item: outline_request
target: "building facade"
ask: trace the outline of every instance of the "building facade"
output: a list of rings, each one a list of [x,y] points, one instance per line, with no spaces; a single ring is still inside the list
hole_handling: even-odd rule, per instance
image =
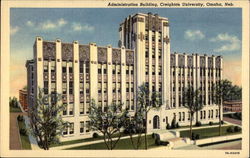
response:
[[[27,111],[27,108],[28,103],[27,99],[28,101],[27,90],[26,89],[22,89],[20,90],[19,91],[19,101],[24,111]]]
[[[242,112],[242,101],[224,101],[223,104],[223,112],[226,112],[224,113],[229,112]]]
[[[180,125],[187,125],[189,122],[189,117],[188,110],[183,107],[181,100],[182,96],[182,92],[186,86],[191,85],[202,90],[202,96],[205,107],[198,115],[199,119],[202,123],[207,123],[210,121],[218,122],[218,106],[212,102],[213,93],[211,88],[213,83],[217,83],[222,77],[222,57],[218,56],[211,56],[194,54],[190,55],[177,53],[171,54],[170,49],[169,24],[168,19],[150,13],[146,14],[139,13],[128,17],[120,24],[119,31],[120,40],[118,41],[119,48],[113,48],[109,45],[105,47],[100,47],[93,43],[86,45],[79,44],[77,40],[72,43],[64,43],[58,39],[55,41],[44,41],[41,37],[37,37],[34,46],[34,59],[27,61],[26,65],[28,74],[28,98],[29,106],[33,105],[37,94],[38,87],[44,88],[44,94],[50,94],[56,92],[63,95],[62,103],[67,104],[67,109],[63,113],[63,119],[71,123],[69,128],[64,130],[62,140],[77,139],[92,136],[91,132],[85,127],[88,123],[88,108],[92,97],[104,111],[111,102],[122,103],[132,114],[136,109],[137,88],[145,82],[150,92],[157,91],[161,93],[163,106],[157,110],[152,109],[148,114],[148,130],[151,131],[161,129],[166,129],[167,122],[170,124],[174,117]]]

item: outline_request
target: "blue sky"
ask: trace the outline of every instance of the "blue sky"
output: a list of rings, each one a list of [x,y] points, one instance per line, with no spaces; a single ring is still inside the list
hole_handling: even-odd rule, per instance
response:
[[[14,79],[18,76],[24,76],[26,79],[25,64],[25,60],[32,58],[33,52],[33,44],[36,36],[42,36],[44,40],[54,40],[59,37],[63,42],[71,42],[77,39],[81,44],[86,44],[90,42],[95,42],[99,45],[104,46],[110,44],[114,47],[117,47],[118,37],[118,32],[119,24],[129,15],[139,12],[146,13],[151,12],[160,16],[169,18],[170,26],[171,52],[192,53],[222,55],[224,59],[224,64],[234,66],[234,69],[225,70],[224,76],[240,86],[241,78],[234,78],[236,71],[241,77],[241,44],[242,20],[241,9],[237,8],[205,8],[201,9],[181,8],[149,8],[145,9],[129,8],[110,9],[102,8],[81,8],[61,9],[49,8],[51,9],[38,8],[34,9],[30,8],[12,8],[10,12],[11,38],[11,62],[14,62],[16,66],[19,64],[24,67],[18,71],[15,67],[11,68],[11,79]],[[21,83],[12,84],[16,87],[21,86]],[[13,94],[15,93],[13,89]]]

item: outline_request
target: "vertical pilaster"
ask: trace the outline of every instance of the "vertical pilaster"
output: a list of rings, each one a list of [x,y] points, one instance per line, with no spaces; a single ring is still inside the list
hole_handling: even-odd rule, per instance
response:
[[[175,94],[175,98],[176,108],[180,107],[179,106],[179,75],[178,77],[179,72],[178,63],[178,55],[179,54],[175,53],[175,87],[176,89]]]
[[[208,105],[208,98],[209,100],[208,95],[208,57],[209,56],[205,55],[205,90],[206,100],[205,105]]]
[[[126,105],[126,52],[125,47],[122,47],[121,50],[121,103],[123,103],[123,107],[125,110],[126,106],[125,103]]]
[[[34,54],[35,58],[35,62],[36,78],[37,82],[35,86],[36,86],[35,92],[35,96],[37,96],[38,90],[39,88],[43,88],[44,87],[43,72],[43,39],[41,37],[37,37],[36,40],[36,53]]]
[[[97,104],[98,102],[98,76],[97,78],[98,74],[98,69],[97,52],[97,48],[96,43],[90,43],[90,66],[89,64],[90,68],[90,99],[94,99],[96,102]]]
[[[113,81],[112,76],[112,50],[111,45],[108,45],[107,50],[107,96],[108,94],[107,98],[108,96],[107,101],[109,106],[112,102],[112,95],[113,97],[112,90],[112,85]]]

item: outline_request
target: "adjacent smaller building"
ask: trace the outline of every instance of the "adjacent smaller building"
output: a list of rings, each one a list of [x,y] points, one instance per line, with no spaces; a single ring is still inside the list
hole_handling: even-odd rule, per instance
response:
[[[225,101],[223,104],[223,112],[241,112],[242,110],[242,101]]]
[[[20,90],[19,91],[19,101],[22,107],[26,112],[27,110],[28,105],[27,102],[27,97],[28,99],[27,94],[27,90],[26,89],[22,89]]]

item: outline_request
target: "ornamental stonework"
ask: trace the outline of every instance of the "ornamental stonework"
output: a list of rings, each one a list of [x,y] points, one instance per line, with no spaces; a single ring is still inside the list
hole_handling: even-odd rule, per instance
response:
[[[168,22],[167,22],[163,22],[163,26],[167,26],[168,28],[169,24]]]
[[[218,57],[216,59],[216,68],[221,68],[221,59],[222,58]]]
[[[134,52],[129,50],[126,50],[126,65],[133,65],[134,63]]]
[[[172,67],[175,66],[175,55],[173,54],[171,54],[170,60],[170,64]]]
[[[213,68],[213,58],[212,57],[208,57],[208,68]]]
[[[43,58],[47,60],[50,59],[55,59],[56,53],[56,44],[53,42],[45,42],[44,40],[43,45]]]
[[[185,59],[184,55],[179,55],[178,58],[178,66],[180,67],[184,67],[185,63]]]
[[[107,48],[98,48],[98,62],[105,63],[107,62]]]
[[[200,56],[200,66],[201,68],[205,68],[205,57],[204,56]]]
[[[122,50],[118,49],[113,48],[112,51],[112,62],[118,64],[122,63],[121,62],[121,51]]]
[[[192,56],[188,56],[187,61],[187,66],[189,67],[193,67],[193,57]]]
[[[62,46],[62,60],[68,60],[66,61],[70,60],[73,60],[73,44],[69,44],[63,43]]]
[[[89,61],[90,55],[90,50],[88,45],[79,45],[79,57],[80,61]]]

